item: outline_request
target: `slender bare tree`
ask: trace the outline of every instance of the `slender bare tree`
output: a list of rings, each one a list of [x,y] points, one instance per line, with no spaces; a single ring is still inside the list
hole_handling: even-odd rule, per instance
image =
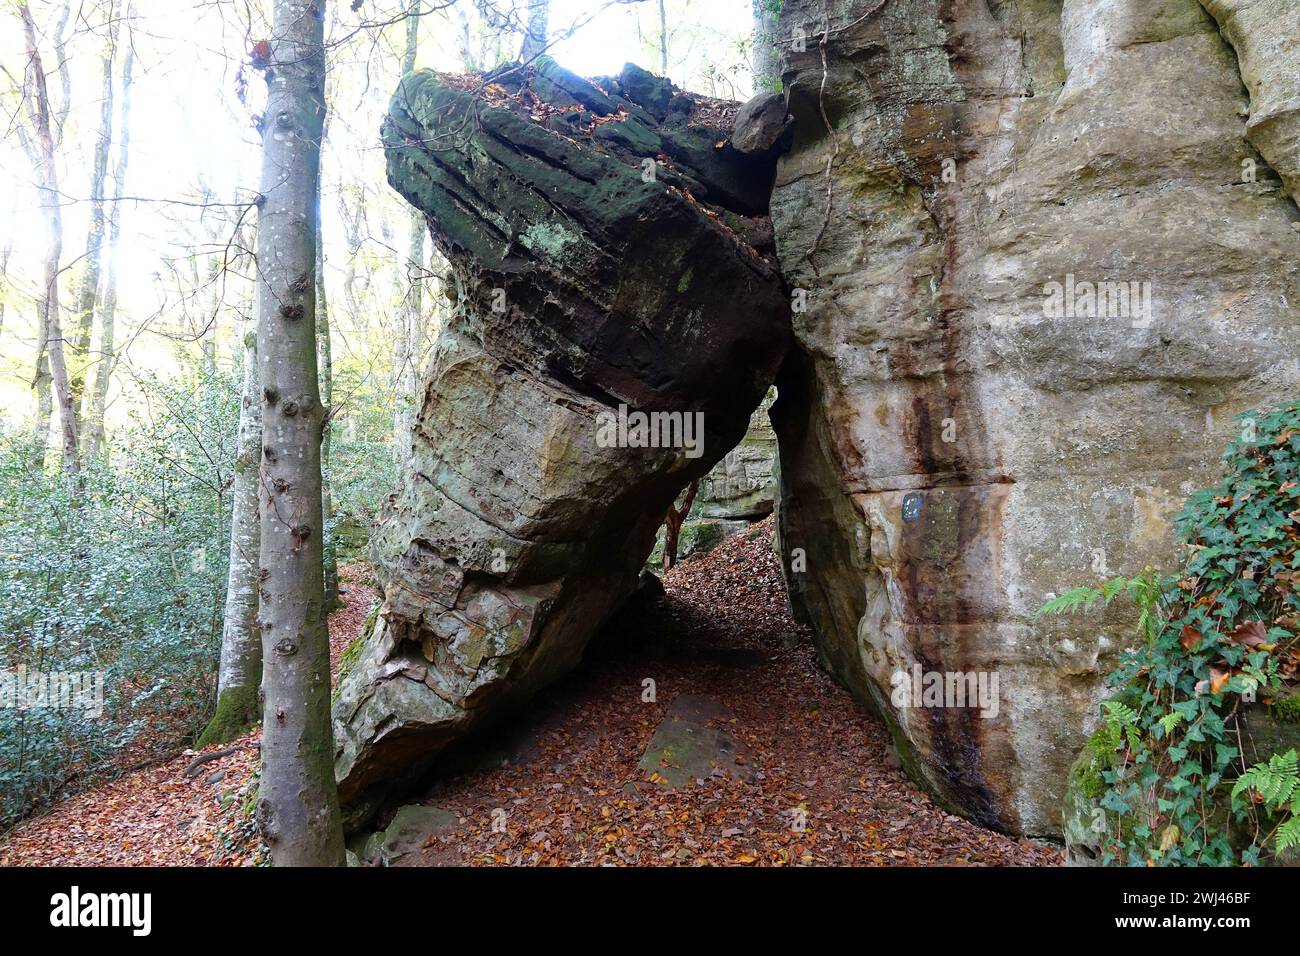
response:
[[[393,454],[400,465],[409,456],[418,384],[418,366],[424,329],[423,302],[423,277],[425,261],[425,221],[419,210],[412,207],[408,212],[408,240],[407,285],[402,306],[402,331],[397,343],[395,381],[397,394],[394,410]],[[412,0],[408,11],[406,41],[402,65],[402,75],[414,71],[418,53],[420,16],[420,0]]]
[[[325,415],[319,394],[315,331],[316,208],[319,196],[320,147],[325,114],[324,0],[272,0],[272,31],[263,58],[268,89],[264,126],[258,242],[258,357],[261,368],[263,442],[259,492],[262,512],[259,571],[259,625],[262,633],[264,706],[261,771],[257,819],[276,865],[343,865],[344,850],[333,767],[329,653],[323,589],[320,445]]]
[[[105,185],[108,174],[109,157],[113,135],[114,63],[118,38],[118,22],[114,0],[106,0],[104,11],[107,21],[105,43],[101,58],[101,81],[100,124],[93,152],[90,186],[89,222],[81,277],[77,296],[71,348],[71,387],[73,408],[81,432],[84,391],[89,364],[95,309],[98,300],[102,252],[105,235]]]
[[[529,0],[529,5],[524,38],[520,54],[520,61],[527,63],[545,51],[548,41],[548,27],[550,0]]]
[[[692,507],[699,485],[698,477],[682,493],[680,506],[675,502],[669,506],[665,519],[665,537],[662,561],[663,571],[671,570],[677,562],[678,556],[680,530]]]
[[[4,248],[0,252],[0,334],[3,333],[8,297],[10,293],[9,270],[9,264],[13,248],[12,235],[6,241]]]
[[[776,46],[780,0],[752,0],[753,18],[753,27],[751,56],[754,93],[780,90],[781,85],[780,62]]]
[[[51,387],[51,378],[47,347],[48,333],[45,299],[42,295],[36,300],[37,315],[37,354],[32,385],[35,401],[32,435],[32,448],[31,467],[34,472],[41,473],[45,470],[50,424],[53,417],[53,395]]]
[[[660,76],[668,77],[668,47],[669,43],[665,0],[658,0],[658,10],[660,22],[659,42],[660,54]]]
[[[321,226],[320,203],[318,198],[317,209],[317,234],[315,267],[316,277],[316,338],[321,397],[328,416],[333,406],[333,354],[331,342],[330,320],[324,273],[324,246]],[[333,535],[327,535],[323,547],[323,568],[326,611],[332,610],[339,606],[339,585],[336,547]],[[332,421],[327,417],[323,427],[321,447],[322,493],[322,510],[324,522],[328,524],[334,515],[330,463]]]
[[[60,262],[62,253],[62,221],[52,115],[44,65],[37,44],[35,27],[27,0],[14,0],[23,28],[26,57],[24,98],[35,144],[36,170],[41,209],[47,235],[43,289],[43,331],[51,381],[60,411],[63,471],[72,489],[76,489],[80,471],[77,425],[64,349],[59,297]]]
[[[103,290],[99,310],[99,335],[97,343],[94,381],[86,395],[82,418],[85,425],[85,461],[103,460],[107,451],[104,420],[113,369],[117,359],[115,351],[115,329],[117,301],[117,262],[130,150],[130,93],[133,80],[134,50],[129,38],[124,47],[119,76],[119,94],[120,108],[117,156],[113,172],[113,197],[108,216],[108,233],[104,256]],[[122,18],[128,29],[134,14],[134,4],[128,0]]]
[[[215,714],[199,738],[199,747],[231,740],[255,724],[262,710],[258,695],[263,668],[261,639],[257,627],[260,526],[258,480],[262,441],[260,385],[255,312],[247,318],[243,332],[243,381],[231,502],[232,509],[226,594],[218,677],[218,694]]]

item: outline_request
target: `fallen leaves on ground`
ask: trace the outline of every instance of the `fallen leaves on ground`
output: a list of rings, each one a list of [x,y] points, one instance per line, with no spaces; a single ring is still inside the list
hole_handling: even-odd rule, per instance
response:
[[[520,758],[451,777],[433,788],[423,801],[454,811],[463,821],[456,833],[435,836],[402,864],[459,863],[474,865],[1060,865],[1062,852],[1052,845],[994,833],[946,812],[889,763],[889,734],[819,667],[810,634],[790,618],[780,568],[771,547],[771,518],[727,539],[706,557],[680,564],[665,576],[666,597],[653,602],[636,600],[608,626],[576,673],[543,694],[525,717],[538,730]],[[674,791],[642,777],[637,765],[655,729],[679,694],[701,695],[722,703],[730,714],[711,722],[737,741],[737,760],[751,766],[750,782],[721,774]],[[655,680],[655,702],[642,701],[645,678]]]
[[[0,865],[133,866],[242,865],[251,862],[255,848],[232,843],[223,829],[222,798],[230,799],[243,789],[257,768],[260,730],[255,730],[232,742],[205,748],[204,754],[236,748],[233,753],[202,764],[191,777],[183,776],[197,755],[190,750],[150,767],[127,774],[97,788],[57,804],[51,811],[24,822],[0,839]],[[331,661],[336,665],[341,652],[357,635],[377,595],[369,584],[369,567],[341,568],[345,605],[330,618]]]
[[[680,564],[665,576],[666,595],[656,600],[636,599],[604,630],[576,672],[544,692],[506,731],[512,742],[485,737],[424,799],[458,814],[461,824],[454,833],[433,836],[398,863],[489,865],[1059,865],[1062,853],[1054,846],[994,833],[944,811],[889,763],[888,733],[818,666],[810,635],[790,618],[780,570],[771,548],[770,519],[726,539],[709,555]],[[221,825],[220,797],[242,791],[257,766],[256,733],[235,742],[245,748],[205,764],[193,778],[182,777],[194,755],[182,755],[74,798],[13,830],[0,845],[0,865],[248,865],[257,848],[233,844]],[[684,693],[719,701],[727,715],[709,720],[737,742],[736,761],[748,770],[743,776],[719,773],[681,789],[667,789],[638,771],[642,754],[673,700]],[[359,632],[374,598],[367,568],[344,568],[346,606],[331,616],[331,656],[334,663]],[[654,701],[643,700],[646,677],[655,681]]]

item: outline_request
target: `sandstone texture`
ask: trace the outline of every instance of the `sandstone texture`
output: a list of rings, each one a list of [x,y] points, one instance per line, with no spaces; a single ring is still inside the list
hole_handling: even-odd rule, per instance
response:
[[[381,612],[337,698],[334,714],[340,798],[352,827],[372,813],[386,793],[423,773],[446,744],[489,716],[504,712],[574,665],[597,627],[632,591],[668,505],[690,481],[704,474],[743,437],[750,417],[769,389],[789,342],[789,304],[775,265],[767,207],[775,161],[745,157],[726,144],[735,106],[685,95],[634,66],[616,78],[584,81],[542,56],[529,69],[506,68],[489,77],[441,77],[425,70],[404,77],[383,130],[390,184],[426,215],[433,240],[450,263],[456,308],[437,334],[412,435],[406,476],[380,518],[371,553],[384,596]],[[626,411],[700,416],[702,445],[610,448],[601,438],[602,421],[622,406]]]
[[[785,364],[773,415],[780,446],[779,544],[796,610],[814,626],[825,666],[889,722],[904,765],[954,809],[993,827],[1027,834],[1059,834],[1068,773],[1095,716],[1103,678],[1132,629],[1121,611],[1080,619],[1037,618],[1043,600],[1072,586],[1173,563],[1170,521],[1188,492],[1209,482],[1236,415],[1293,396],[1300,385],[1300,217],[1294,199],[1297,60],[1294,3],[1175,0],[831,0],[786,0],[780,34],[806,36],[805,49],[786,52],[785,83],[796,136],[779,163],[771,210],[781,268],[795,294],[795,350]],[[997,708],[911,706],[898,700],[896,675],[915,672],[998,676]],[[1053,288],[1122,281],[1135,295],[1099,309],[1085,298],[1052,303]]]
[[[772,513],[774,497],[776,446],[776,437],[769,418],[770,409],[775,396],[774,391],[755,411],[743,438],[701,481],[691,514],[692,519],[746,521],[758,520]]]
[[[1217,19],[1223,35],[1236,49],[1242,78],[1251,96],[1246,132],[1250,142],[1285,182],[1293,197],[1300,199],[1300,66],[1300,8],[1291,0],[1202,0],[1202,5]]]

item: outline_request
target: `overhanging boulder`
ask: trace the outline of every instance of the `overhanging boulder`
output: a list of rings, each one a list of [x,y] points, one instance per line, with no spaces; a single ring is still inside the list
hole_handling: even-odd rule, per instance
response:
[[[775,161],[742,156],[726,142],[735,105],[693,97],[632,66],[618,78],[584,81],[543,56],[532,69],[508,68],[486,77],[444,77],[424,70],[403,78],[383,130],[390,184],[426,215],[433,240],[451,265],[455,310],[438,331],[412,431],[409,464],[380,519],[371,554],[384,592],[383,608],[355,666],[342,683],[334,714],[340,799],[352,824],[368,815],[387,791],[422,774],[443,747],[484,718],[524,699],[576,663],[593,632],[633,589],[664,512],[677,493],[734,447],[773,380],[789,341],[789,307],[775,264],[766,207]],[[653,435],[638,429],[638,413],[652,415]]]

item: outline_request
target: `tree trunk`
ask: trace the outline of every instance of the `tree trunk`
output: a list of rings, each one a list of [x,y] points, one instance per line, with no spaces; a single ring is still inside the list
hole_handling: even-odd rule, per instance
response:
[[[35,409],[32,433],[32,451],[31,464],[33,471],[39,474],[45,470],[50,426],[53,415],[53,402],[47,348],[48,328],[46,322],[46,309],[44,297],[37,299],[37,353],[32,387],[35,394]]]
[[[6,316],[7,299],[9,294],[8,267],[12,252],[12,237],[6,243],[4,250],[0,255],[0,335],[2,335]]]
[[[780,60],[776,46],[777,39],[779,0],[752,0],[753,16],[752,54],[753,88],[755,94],[781,90]]]
[[[471,34],[471,27],[469,19],[465,12],[463,4],[457,3],[452,6],[456,19],[456,33],[457,47],[462,69],[466,72],[473,72],[481,69],[481,64],[475,54]]]
[[[523,43],[519,59],[526,64],[546,51],[548,40],[548,25],[550,0],[531,0]]]
[[[316,342],[320,381],[321,401],[328,416],[333,405],[332,350],[328,304],[324,276],[323,235],[321,229],[320,202],[317,198],[317,233],[315,267],[316,305]],[[327,612],[340,606],[336,545],[333,533],[329,532],[325,537],[323,549],[323,567],[325,604]],[[330,467],[330,457],[332,422],[325,420],[321,442],[322,498],[323,522],[328,527],[333,515]]]
[[[343,222],[348,250],[348,260],[344,275],[343,286],[345,305],[348,311],[350,321],[355,325],[361,325],[364,321],[356,289],[357,271],[357,261],[362,245],[362,234],[361,223],[365,200],[364,190],[358,196],[355,206],[349,208],[343,190],[339,190],[340,218]]]
[[[402,307],[402,328],[395,360],[395,404],[393,446],[394,460],[400,465],[408,456],[411,442],[410,435],[415,413],[416,393],[418,386],[418,366],[423,327],[423,290],[425,221],[421,212],[413,207],[409,210],[407,284]],[[413,71],[418,49],[418,15],[412,13],[407,22],[408,26],[403,64],[403,74]],[[412,6],[412,10],[418,9],[418,0]]]
[[[259,306],[257,343],[263,402],[263,444],[259,491],[262,511],[259,570],[259,625],[262,633],[264,710],[260,786],[256,817],[276,865],[343,865],[344,850],[333,764],[333,739],[330,712],[330,662],[323,590],[320,446],[324,414],[319,395],[314,327],[316,218],[325,82],[324,20],[326,0],[274,0],[262,166],[258,245]]]
[[[27,100],[38,156],[37,178],[47,236],[43,290],[45,345],[51,380],[60,410],[63,472],[73,493],[77,490],[80,468],[76,418],[74,413],[69,377],[64,355],[58,287],[62,246],[62,228],[58,177],[51,123],[50,103],[43,64],[36,43],[34,23],[26,0],[17,0],[17,9],[23,24],[27,63],[27,78],[30,88]]]
[[[82,412],[86,378],[91,361],[90,352],[96,304],[98,297],[105,228],[105,211],[104,194],[112,136],[114,80],[113,66],[116,53],[118,26],[113,0],[108,0],[105,9],[108,22],[108,34],[102,58],[101,107],[99,131],[94,150],[91,175],[89,221],[80,287],[77,295],[74,331],[71,347],[73,367],[71,377],[71,388],[74,414],[78,417],[79,431],[84,420]]]
[[[418,41],[421,12],[421,0],[411,0],[408,7],[406,23],[406,41],[402,65],[402,71],[403,75],[414,71],[418,49]]]
[[[258,693],[262,675],[262,646],[256,623],[260,530],[258,478],[262,438],[256,323],[251,315],[245,323],[243,343],[243,379],[237,450],[234,470],[228,572],[215,714],[198,739],[199,748],[232,740],[257,722],[261,710]]]
[[[418,385],[418,366],[423,335],[423,301],[422,288],[424,223],[419,212],[412,211],[409,230],[407,284],[401,309],[402,325],[399,334],[395,359],[395,383],[396,400],[394,404],[393,447],[394,460],[400,465],[410,456],[411,434],[415,417]]]
[[[660,54],[660,76],[668,77],[668,38],[665,0],[658,0],[658,8],[660,20],[660,32],[659,36]]]
[[[682,507],[678,508],[675,503],[669,506],[665,519],[665,536],[662,566],[665,572],[675,566],[677,560],[680,529],[690,511],[699,486],[698,477],[685,489]]]
[[[133,80],[133,44],[128,41],[124,46],[120,77],[120,95],[121,109],[117,158],[114,173],[114,195],[108,217],[108,234],[105,256],[103,292],[100,308],[98,354],[93,385],[87,394],[82,418],[86,425],[85,458],[87,462],[107,459],[104,421],[111,378],[117,359],[114,349],[115,319],[117,300],[117,257],[120,237],[122,209],[130,151],[130,91]],[[122,18],[129,24],[133,15],[133,4],[128,0]]]

